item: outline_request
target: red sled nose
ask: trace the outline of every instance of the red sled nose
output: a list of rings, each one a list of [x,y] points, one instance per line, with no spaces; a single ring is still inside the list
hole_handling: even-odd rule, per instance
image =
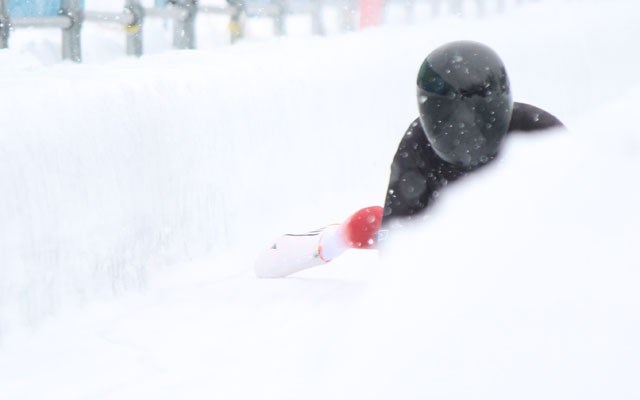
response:
[[[376,247],[376,237],[381,225],[383,212],[383,208],[379,206],[371,206],[358,211],[349,217],[343,224],[343,231],[344,237],[348,245],[353,248],[371,249]]]

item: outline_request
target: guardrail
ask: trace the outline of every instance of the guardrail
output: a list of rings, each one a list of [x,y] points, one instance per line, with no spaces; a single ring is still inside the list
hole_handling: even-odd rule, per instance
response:
[[[272,18],[274,35],[286,35],[286,17],[292,14],[309,14],[311,18],[311,33],[318,35],[326,34],[321,12],[326,5],[338,9],[339,26],[342,31],[356,30],[358,19],[356,15],[359,9],[360,28],[381,23],[385,7],[400,3],[404,5],[407,22],[412,22],[416,0],[227,0],[226,5],[202,5],[199,0],[156,0],[154,7],[146,8],[141,5],[139,0],[124,0],[124,6],[121,12],[84,11],[84,0],[33,0],[29,2],[22,0],[0,0],[0,48],[8,47],[12,28],[35,27],[59,28],[62,33],[62,58],[81,62],[80,33],[84,22],[94,22],[109,23],[122,26],[126,34],[126,55],[140,56],[144,53],[143,34],[144,21],[147,17],[173,20],[173,46],[178,49],[192,49],[196,48],[195,20],[197,14],[215,14],[228,16],[231,44],[244,37],[247,19],[259,16]],[[440,14],[445,5],[454,14],[462,13],[464,0],[429,0],[434,17]],[[503,12],[508,0],[475,0],[475,7],[479,16],[485,14],[490,7]],[[28,9],[39,5],[40,15],[29,15]],[[527,0],[511,0],[519,5]]]
[[[10,21],[8,17],[8,13],[6,5],[5,0],[0,0],[0,49],[7,48],[8,46],[8,42],[10,30]]]
[[[41,15],[35,16],[21,16],[14,18],[10,18],[10,8],[7,0],[0,0],[0,48],[4,48],[8,47],[10,33],[13,28],[26,27],[38,27],[57,28],[61,29],[62,35],[62,53],[63,59],[69,59],[77,62],[81,61],[81,54],[80,35],[83,18],[83,7],[82,0],[60,0],[58,8],[54,9],[55,13],[51,12],[53,10],[39,10]],[[26,3],[21,5],[30,5],[33,3]]]
[[[143,37],[142,33],[143,23],[145,15],[143,7],[139,4],[137,0],[126,0],[123,11],[119,13],[113,12],[103,12],[85,11],[85,21],[104,22],[120,25],[125,28],[126,36],[126,54],[130,55],[139,56],[143,55]]]

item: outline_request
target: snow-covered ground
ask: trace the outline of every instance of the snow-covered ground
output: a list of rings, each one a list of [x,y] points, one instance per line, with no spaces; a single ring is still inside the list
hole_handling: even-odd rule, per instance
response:
[[[166,33],[158,23],[148,56],[125,60],[121,33],[107,34],[102,26],[87,27],[84,39],[87,64],[75,65],[58,62],[58,32],[16,31],[11,48],[0,53],[0,399],[174,399],[178,398],[265,399],[469,399],[632,399],[639,398],[640,338],[640,234],[640,133],[634,118],[640,103],[639,67],[640,7],[635,1],[543,1],[484,18],[445,18],[407,26],[393,24],[363,32],[315,39],[304,32],[282,40],[260,35],[236,46],[203,43],[199,51],[173,52],[163,48]],[[381,260],[375,252],[351,252],[327,265],[281,280],[256,280],[251,269],[254,256],[280,232],[305,230],[343,219],[358,207],[383,203],[390,160],[407,125],[416,117],[415,74],[424,56],[437,45],[456,38],[483,41],[499,51],[508,67],[515,98],[550,110],[567,124],[569,131],[510,137],[500,158],[491,167],[446,189],[424,221],[393,238]]]

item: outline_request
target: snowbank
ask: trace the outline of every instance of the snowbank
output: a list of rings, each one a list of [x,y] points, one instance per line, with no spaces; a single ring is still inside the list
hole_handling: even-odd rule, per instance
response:
[[[375,52],[350,57],[345,54],[352,44],[346,44],[342,61],[328,63],[335,50],[327,43],[316,42],[312,50],[298,42],[277,47],[231,49],[217,54],[176,54],[123,61],[107,66],[62,65],[51,67],[10,68],[3,81],[4,93],[0,107],[3,111],[1,201],[3,274],[0,280],[2,319],[26,315],[30,320],[55,310],[65,297],[85,298],[102,292],[143,286],[148,269],[225,249],[227,245],[249,243],[261,232],[278,232],[278,219],[291,220],[297,206],[324,201],[326,189],[349,192],[386,174],[388,152],[358,151],[359,142],[394,142],[381,136],[391,130],[373,119],[357,120],[352,115],[382,114],[395,107],[390,100],[401,96],[394,87],[384,91],[387,102],[372,101],[380,94],[348,66],[355,61],[379,67],[369,68],[366,76],[384,77],[386,67]],[[337,178],[326,166],[343,172]],[[321,211],[317,219],[329,217]]]
[[[631,39],[639,36],[637,4],[624,1],[528,5],[505,17],[463,21],[451,18],[425,26],[393,27],[325,39],[299,38],[241,45],[217,50],[162,54],[98,64],[46,66],[16,49],[0,52],[0,263],[0,327],[4,332],[0,358],[0,392],[10,398],[330,398],[636,398],[635,373],[638,369],[640,324],[637,315],[639,204],[640,135],[634,122],[640,86],[631,83],[640,63]],[[389,243],[387,255],[378,263],[373,254],[348,254],[328,265],[285,280],[257,281],[250,272],[252,256],[278,232],[309,229],[344,217],[356,208],[382,202],[389,162],[407,125],[415,116],[414,73],[427,51],[450,39],[483,40],[498,50],[508,66],[516,99],[554,111],[571,129],[538,136],[513,136],[493,168],[449,187],[427,221]],[[18,326],[57,312],[31,333]],[[169,265],[210,255],[204,262]],[[81,310],[63,304],[91,303]],[[109,295],[140,287],[115,299]]]

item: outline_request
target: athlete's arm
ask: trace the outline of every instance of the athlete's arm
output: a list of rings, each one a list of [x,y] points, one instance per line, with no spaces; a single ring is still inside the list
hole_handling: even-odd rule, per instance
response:
[[[418,119],[416,119],[410,126],[400,142],[391,166],[391,171],[384,208],[383,225],[387,226],[392,219],[409,219],[413,216],[421,213],[429,206],[439,189],[463,175],[463,171],[443,161],[436,155],[428,141]]]
[[[524,103],[514,102],[512,117],[509,128],[509,132],[517,131],[524,132],[540,131],[555,128],[564,128],[564,126],[559,119],[548,112],[537,107]]]
[[[426,176],[423,170],[429,168],[426,164],[428,160],[424,153],[428,145],[424,134],[417,118],[411,125],[401,140],[392,162],[388,188],[386,195],[383,220],[385,224],[392,218],[409,216],[419,212],[426,207],[429,202],[432,189],[428,188]]]

